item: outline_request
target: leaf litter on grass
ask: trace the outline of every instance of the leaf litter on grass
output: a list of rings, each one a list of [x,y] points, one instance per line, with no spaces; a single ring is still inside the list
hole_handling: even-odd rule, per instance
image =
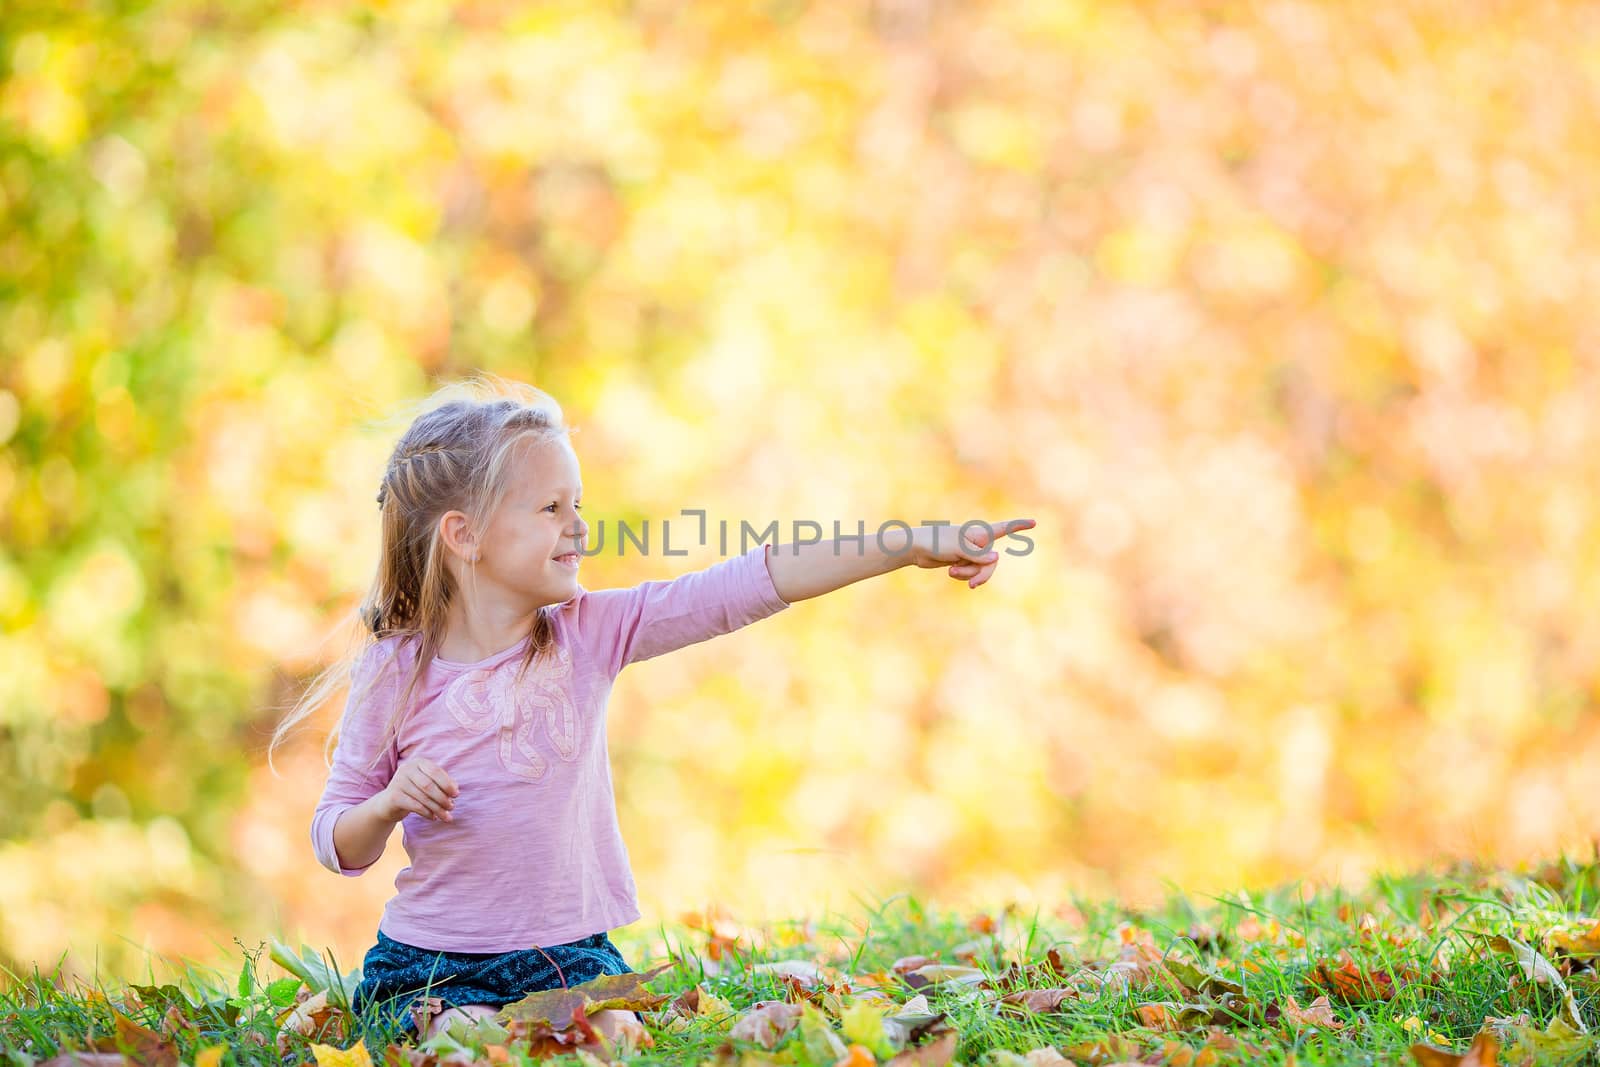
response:
[[[1025,922],[1014,905],[994,914],[932,916],[918,903],[901,918],[883,907],[845,933],[808,920],[777,931],[718,916],[687,916],[667,963],[527,996],[485,1019],[456,1021],[427,1041],[372,1044],[347,1004],[360,972],[342,973],[305,947],[296,954],[275,942],[272,957],[290,976],[260,983],[248,963],[236,990],[188,992],[176,985],[129,985],[120,1006],[96,991],[75,1000],[41,985],[37,1004],[0,1002],[2,1063],[19,1067],[211,1067],[314,1062],[320,1067],[519,1067],[556,1056],[587,1065],[632,1060],[714,1067],[777,1064],[789,1067],[1001,1067],[1155,1065],[1402,1063],[1433,1067],[1526,1066],[1594,1062],[1600,1049],[1583,1010],[1597,988],[1600,920],[1551,906],[1551,892],[1599,883],[1592,866],[1542,871],[1546,884],[1491,871],[1452,887],[1416,879],[1402,913],[1389,898],[1291,903],[1287,892],[1221,901],[1219,914],[1201,919],[1187,900],[1163,913],[1085,912],[1070,902]],[[645,1027],[614,1043],[593,1022],[607,1009],[640,1013]],[[422,1029],[432,1008],[419,997]]]

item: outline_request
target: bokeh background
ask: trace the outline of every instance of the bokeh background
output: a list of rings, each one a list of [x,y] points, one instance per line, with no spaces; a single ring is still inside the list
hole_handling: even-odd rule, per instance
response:
[[[690,507],[731,522],[1037,517],[1032,549],[975,592],[935,571],[899,570],[623,673],[609,709],[619,808],[649,925],[718,903],[741,918],[794,917],[911,891],[939,904],[1215,892],[1282,879],[1346,881],[1448,855],[1511,862],[1592,841],[1600,820],[1600,313],[1600,7],[1556,2],[989,2],[389,4],[5,3],[0,32],[0,964],[142,978],[169,957],[209,961],[274,936],[360,959],[403,860],[397,834],[376,870],[343,880],[316,865],[307,833],[339,698],[264,766],[269,731],[302,685],[348,643],[344,620],[375,567],[378,479],[404,407],[481,368],[550,390],[576,426],[590,521],[661,522]],[[590,589],[671,576],[718,560],[715,544],[679,557],[604,554],[584,564]]]

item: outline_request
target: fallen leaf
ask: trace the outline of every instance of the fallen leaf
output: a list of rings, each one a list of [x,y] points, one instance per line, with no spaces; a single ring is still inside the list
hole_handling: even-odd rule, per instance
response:
[[[822,984],[825,980],[822,970],[815,962],[804,960],[784,960],[756,964],[750,968],[752,973],[767,974],[791,977],[810,987]]]
[[[1422,1067],[1496,1067],[1499,1044],[1493,1033],[1485,1030],[1478,1033],[1465,1055],[1425,1044],[1413,1044],[1410,1049],[1413,1056]]]
[[[985,1062],[991,1067],[1037,1067],[1063,1063],[1072,1064],[1071,1060],[1062,1058],[1056,1050],[1052,1048],[1030,1050],[1025,1054],[999,1049],[991,1050],[985,1054]],[[1125,1060],[1101,1065],[1101,1067],[1150,1067],[1145,1062],[1136,1060]],[[1051,1052],[1055,1053],[1056,1059],[1047,1058]]]
[[[1056,1010],[1064,1000],[1077,997],[1077,992],[1072,989],[1058,987],[1046,989],[1028,989],[1006,994],[1001,998],[1001,1004],[1018,1008],[1027,1013],[1036,1014]]]
[[[1207,971],[1181,960],[1169,960],[1165,965],[1168,971],[1187,989],[1193,993],[1201,993],[1215,996],[1223,993],[1244,994],[1245,990],[1242,984]]]
[[[828,1064],[844,1058],[849,1053],[846,1044],[833,1030],[829,1021],[815,1006],[808,1004],[802,1004],[802,1012],[798,1026],[806,1062]]]
[[[1545,940],[1547,947],[1553,951],[1558,950],[1576,958],[1583,958],[1600,956],[1600,921],[1586,918],[1581,921],[1590,924],[1584,929],[1575,933],[1569,929],[1557,929],[1548,933]]]
[[[1054,1064],[1071,1064],[1071,1061],[1062,1056],[1054,1046],[1045,1046],[1024,1052],[1021,1056],[1030,1067],[1047,1067]]]
[[[1537,983],[1552,986],[1562,996],[1562,1010],[1570,1026],[1581,1033],[1588,1033],[1588,1028],[1582,1017],[1573,995],[1560,973],[1549,960],[1530,946],[1517,940],[1500,935],[1494,935],[1488,939],[1490,945],[1498,951],[1513,953],[1525,976]]]
[[[1152,1002],[1137,1005],[1134,1010],[1142,1025],[1158,1030],[1171,1031],[1206,1025],[1212,1020],[1212,1008],[1203,1005],[1174,1002]]]
[[[1318,996],[1305,1008],[1299,1008],[1295,998],[1291,995],[1281,1010],[1283,1017],[1296,1026],[1307,1026],[1319,1028],[1328,1031],[1336,1031],[1342,1029],[1342,1024],[1334,1017],[1330,999],[1325,995]]]
[[[334,1046],[311,1042],[310,1046],[318,1067],[372,1067],[369,1051],[363,1042],[357,1041],[347,1049],[340,1049]]]
[[[1096,1067],[1105,1067],[1112,1063],[1137,1059],[1143,1050],[1139,1043],[1122,1035],[1111,1035],[1105,1038],[1076,1043],[1059,1049],[1067,1058],[1077,1061],[1084,1061]]]
[[[1217,1026],[1210,1026],[1205,1040],[1197,1049],[1177,1040],[1163,1039],[1158,1053],[1160,1062],[1167,1067],[1211,1067],[1225,1059],[1248,1063],[1259,1062],[1269,1056],[1267,1046],[1246,1042]]]
[[[951,1029],[943,1032],[923,1045],[905,1049],[886,1062],[888,1067],[945,1067],[953,1057],[959,1039],[956,1031]]]
[[[148,1029],[114,1008],[112,1012],[115,1028],[115,1033],[96,1040],[88,1051],[122,1054],[141,1067],[177,1067],[179,1060],[178,1047],[167,1035]]]
[[[652,1010],[669,999],[667,995],[653,993],[643,988],[643,983],[671,967],[672,963],[664,963],[646,972],[631,972],[620,975],[602,975],[587,982],[565,988],[537,991],[505,1006],[494,1018],[503,1023],[545,1023],[555,1029],[564,1028],[577,1009],[588,1015],[605,1009]]]
[[[1345,950],[1341,950],[1335,962],[1320,960],[1308,976],[1308,980],[1324,988],[1346,1003],[1358,1003],[1377,1000],[1391,1000],[1396,993],[1397,976],[1381,969],[1365,969]]]
[[[904,982],[915,990],[931,985],[946,982],[975,984],[984,980],[984,972],[975,967],[941,964],[927,964],[901,974]]]
[[[344,1009],[330,1005],[328,990],[323,990],[307,998],[295,1007],[284,1012],[280,1019],[277,1043],[280,1054],[286,1053],[289,1049],[291,1035],[310,1037],[321,1037],[343,1043],[347,1038]],[[334,1023],[331,1034],[327,1032],[330,1023]]]
[[[883,1006],[866,999],[857,998],[843,1009],[839,1017],[843,1037],[854,1045],[870,1049],[874,1058],[891,1056],[897,1051],[892,1035],[885,1022],[888,1013]]]
[[[729,1029],[730,1038],[751,1041],[767,1049],[773,1048],[777,1042],[794,1028],[801,1018],[803,1006],[783,1001],[759,1001]]]
[[[1569,1060],[1581,1052],[1595,1049],[1600,1043],[1593,1035],[1576,1030],[1563,1018],[1557,1015],[1543,1031],[1534,1029],[1531,1025],[1510,1027],[1510,1035],[1519,1053],[1526,1047],[1540,1063],[1551,1059],[1558,1062]]]
[[[868,1049],[858,1044],[851,1044],[844,1055],[834,1061],[833,1067],[876,1067],[878,1061]]]
[[[416,997],[408,1009],[413,1021],[416,1033],[420,1035],[427,1035],[433,1017],[440,1014],[445,1010],[442,998],[435,996]]]
[[[937,953],[933,956],[923,955],[913,955],[899,958],[892,963],[891,970],[896,973],[903,973],[937,962]]]
[[[682,993],[672,1001],[669,1010],[685,1017],[692,1017],[697,1015],[719,1018],[734,1014],[736,1009],[726,1000],[704,989],[697,984]]]
[[[174,1037],[180,1033],[188,1034],[197,1032],[198,1028],[190,1018],[175,1005],[171,1005],[164,1012],[159,1026],[162,1034],[169,1037]]]
[[[905,1002],[894,1012],[883,1019],[884,1025],[895,1045],[903,1047],[916,1041],[918,1037],[929,1031],[941,1020],[945,1018],[946,1012],[931,1012],[925,993],[918,993]]]

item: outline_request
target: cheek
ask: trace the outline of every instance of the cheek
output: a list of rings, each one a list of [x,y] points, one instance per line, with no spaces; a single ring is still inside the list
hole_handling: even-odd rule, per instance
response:
[[[519,529],[516,535],[515,542],[518,550],[529,552],[543,552],[548,555],[560,536],[560,530],[548,515],[539,520]]]

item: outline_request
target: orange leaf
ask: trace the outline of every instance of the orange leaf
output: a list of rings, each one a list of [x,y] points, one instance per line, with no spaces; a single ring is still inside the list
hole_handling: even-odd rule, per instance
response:
[[[1421,1067],[1496,1067],[1499,1042],[1489,1030],[1479,1031],[1465,1054],[1457,1054],[1449,1050],[1425,1044],[1413,1044],[1410,1051]]]
[[[859,1044],[852,1043],[848,1048],[845,1055],[838,1058],[832,1067],[876,1067],[877,1061],[875,1056],[866,1047]]]

